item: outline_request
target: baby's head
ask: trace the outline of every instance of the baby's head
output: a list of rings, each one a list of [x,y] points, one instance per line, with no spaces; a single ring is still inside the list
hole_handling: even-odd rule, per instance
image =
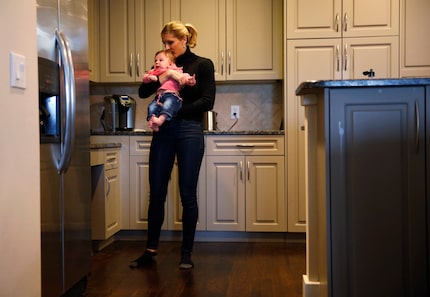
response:
[[[173,55],[170,50],[164,50],[166,49],[156,52],[154,59],[154,67],[155,69],[160,68],[165,68],[174,64],[175,63],[175,59]]]

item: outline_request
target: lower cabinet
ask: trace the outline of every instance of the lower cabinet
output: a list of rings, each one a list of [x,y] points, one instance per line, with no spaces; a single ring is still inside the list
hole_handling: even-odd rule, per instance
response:
[[[151,140],[151,136],[132,136],[130,139],[129,179],[130,195],[129,199],[130,201],[129,218],[130,230],[136,230],[140,229],[147,230],[148,220],[149,192],[149,153]]]
[[[228,135],[216,136],[206,135],[206,153],[202,161],[197,192],[199,208],[199,216],[196,230],[237,231],[278,232],[286,232],[286,218],[284,140],[284,135],[254,135],[250,136],[236,135]],[[111,222],[111,225],[124,230],[146,230],[148,226],[148,211],[150,191],[149,186],[149,154],[152,136],[148,135],[137,136],[92,136],[92,143],[116,142],[121,143],[121,162],[120,167],[121,185],[115,184],[115,192],[120,191],[120,201],[115,210],[120,210],[120,224],[116,225]],[[179,189],[177,164],[172,170],[165,207],[165,219],[162,229],[167,230],[182,230],[182,208]],[[110,177],[111,191],[116,180]],[[98,182],[107,183],[104,179]]]
[[[92,240],[104,240],[109,238],[121,229],[120,218],[121,218],[120,209],[120,182],[119,157],[119,149],[114,150],[101,150],[97,152],[92,152],[92,160],[95,153],[101,155],[99,159],[105,162],[92,166]]]
[[[206,178],[207,200],[207,230],[218,231],[260,231],[265,232],[286,231],[284,187],[284,160],[283,137],[275,136],[262,137],[238,136],[207,136],[207,143]]]
[[[130,172],[130,229],[141,229],[146,230],[148,226],[148,211],[150,190],[149,185],[149,152],[151,140],[151,136],[130,136],[130,165],[129,163]],[[165,214],[165,219],[162,229],[173,230],[182,230],[182,207],[180,197],[178,181],[178,175],[177,164],[175,163],[171,176],[166,199]],[[199,182],[198,188],[199,218],[197,226],[197,230],[206,230],[205,212],[206,208],[205,203],[205,187],[204,182]],[[204,181],[205,171],[204,160],[200,172],[200,180]]]

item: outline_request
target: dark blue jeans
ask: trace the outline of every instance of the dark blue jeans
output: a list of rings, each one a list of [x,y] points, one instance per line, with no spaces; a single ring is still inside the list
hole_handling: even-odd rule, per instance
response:
[[[154,132],[151,145],[149,163],[150,200],[148,212],[148,232],[147,249],[157,249],[162,225],[164,220],[165,204],[169,180],[176,156],[178,164],[179,187],[183,212],[182,222],[183,226],[182,243],[182,253],[191,253],[193,250],[193,246],[198,215],[197,192],[197,186],[199,173],[204,152],[204,140],[202,124],[195,121],[173,118],[172,121],[166,122],[161,126],[159,132]]]
[[[148,106],[148,111],[147,120],[149,121],[153,114],[158,117],[162,114],[166,115],[169,122],[178,112],[182,105],[182,101],[179,96],[174,93],[164,93],[164,94],[156,96],[153,100]],[[159,100],[161,104],[162,102],[162,106],[158,105],[157,100]]]

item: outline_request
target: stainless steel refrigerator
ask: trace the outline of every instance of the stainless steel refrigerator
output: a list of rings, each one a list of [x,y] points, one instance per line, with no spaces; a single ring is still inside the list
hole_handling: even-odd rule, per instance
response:
[[[89,139],[90,135],[88,57],[87,0],[37,0],[37,30],[39,65],[39,103],[40,125],[41,201],[42,297],[77,296],[85,290],[87,277],[91,267],[91,180]]]

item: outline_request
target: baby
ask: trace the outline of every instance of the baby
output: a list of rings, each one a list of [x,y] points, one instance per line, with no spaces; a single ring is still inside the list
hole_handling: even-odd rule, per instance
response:
[[[160,50],[155,55],[153,68],[143,76],[143,82],[145,83],[154,82],[160,79],[161,86],[158,88],[155,99],[148,105],[148,112],[147,119],[149,122],[149,127],[154,131],[159,131],[159,127],[167,120],[168,121],[177,114],[182,105],[182,99],[179,95],[179,90],[185,85],[193,86],[196,84],[195,75],[191,76],[187,73],[183,73],[182,68],[176,66],[174,57],[169,50]]]

